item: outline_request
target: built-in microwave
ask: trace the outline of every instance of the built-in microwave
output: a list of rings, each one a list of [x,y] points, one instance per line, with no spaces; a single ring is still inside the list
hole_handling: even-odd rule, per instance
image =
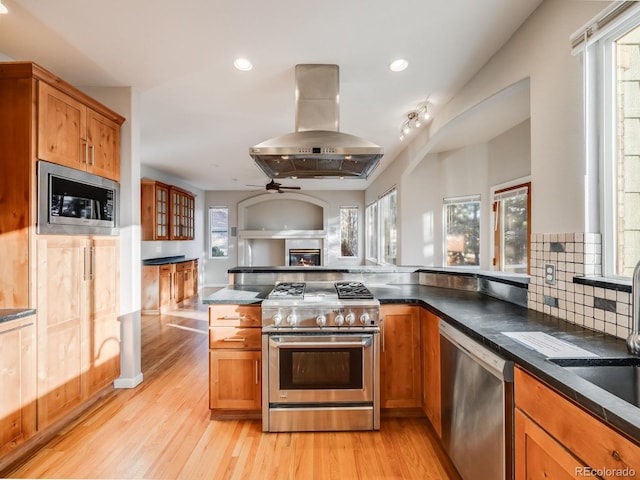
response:
[[[37,234],[102,235],[118,235],[118,214],[119,184],[109,179],[64,166],[38,160],[37,165],[38,203]]]

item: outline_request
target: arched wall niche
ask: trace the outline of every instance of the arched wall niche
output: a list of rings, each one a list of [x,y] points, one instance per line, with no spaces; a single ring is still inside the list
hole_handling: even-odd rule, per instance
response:
[[[293,248],[298,249],[320,249],[322,266],[327,263],[327,231],[329,206],[327,202],[305,194],[286,192],[282,194],[264,194],[249,198],[238,204],[238,244],[239,264],[245,266],[288,266],[289,250]],[[275,253],[284,248],[282,255]]]

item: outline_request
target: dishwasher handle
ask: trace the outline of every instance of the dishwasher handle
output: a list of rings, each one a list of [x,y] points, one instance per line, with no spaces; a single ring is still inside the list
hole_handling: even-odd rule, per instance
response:
[[[439,327],[440,335],[447,340],[457,348],[464,352],[476,362],[497,378],[505,382],[513,382],[513,375],[514,363],[499,356],[469,337],[453,327],[441,319],[439,322]]]

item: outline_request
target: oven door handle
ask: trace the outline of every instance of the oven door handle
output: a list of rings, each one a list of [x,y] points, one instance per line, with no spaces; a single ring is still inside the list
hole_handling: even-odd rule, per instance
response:
[[[360,341],[335,342],[317,341],[312,342],[282,341],[278,338],[270,338],[269,342],[273,345],[279,348],[352,348],[367,347],[372,345],[372,337],[362,338]]]

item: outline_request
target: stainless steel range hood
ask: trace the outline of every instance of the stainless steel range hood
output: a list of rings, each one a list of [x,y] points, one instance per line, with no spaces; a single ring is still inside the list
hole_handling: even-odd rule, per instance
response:
[[[312,64],[303,64],[295,66],[296,92],[296,107],[295,132],[270,139],[250,148],[250,155],[267,176],[274,178],[296,177],[301,178],[356,178],[365,179],[374,171],[384,153],[380,146],[359,137],[339,132],[339,69],[338,65]]]

